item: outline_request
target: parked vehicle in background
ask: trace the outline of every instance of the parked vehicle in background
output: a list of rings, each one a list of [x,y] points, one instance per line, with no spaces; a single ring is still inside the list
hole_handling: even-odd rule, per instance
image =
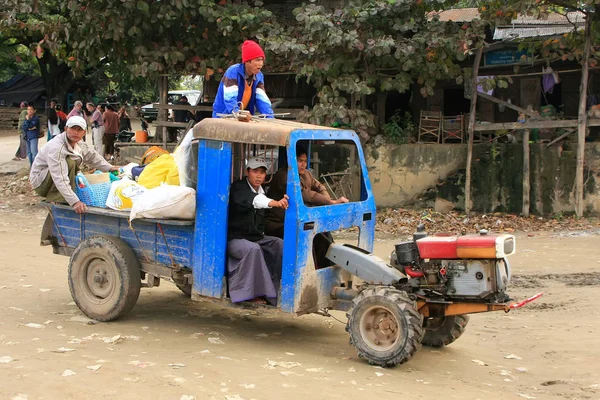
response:
[[[179,90],[175,91],[169,91],[167,100],[168,104],[174,104],[179,101],[182,96],[186,96],[190,105],[195,106],[201,101],[202,95],[202,91],[196,90]],[[156,121],[158,114],[158,109],[154,108],[152,103],[141,107],[140,112],[140,116],[149,122]],[[168,118],[171,119],[173,118],[173,110],[169,110]]]

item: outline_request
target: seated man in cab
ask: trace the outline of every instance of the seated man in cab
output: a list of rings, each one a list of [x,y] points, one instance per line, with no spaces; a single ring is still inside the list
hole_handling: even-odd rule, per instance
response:
[[[343,196],[336,200],[331,198],[324,185],[314,178],[307,168],[308,161],[307,152],[303,148],[298,146],[296,150],[296,158],[298,166],[303,202],[308,206],[315,206],[348,203],[348,199]],[[266,222],[266,233],[273,236],[283,238],[283,231],[285,214],[285,210],[272,208],[266,211],[265,218]],[[280,168],[274,175],[270,185],[268,193],[270,197],[277,198],[285,196],[287,188],[287,181],[288,167]]]
[[[50,202],[67,203],[79,214],[84,213],[87,206],[75,195],[75,177],[79,169],[83,165],[98,169],[104,172],[118,171],[119,167],[112,166],[97,152],[82,141],[87,129],[87,124],[84,118],[79,116],[73,116],[67,119],[65,131],[56,136],[41,149],[32,165],[29,180],[36,193]]]
[[[246,177],[231,184],[229,197],[227,261],[228,285],[230,297],[233,303],[247,301],[258,304],[264,304],[268,302],[275,305],[281,277],[283,242],[280,238],[264,235],[264,215],[265,209],[275,208],[288,209],[288,196],[284,195],[279,201],[266,197],[262,184],[266,178],[267,164],[263,157],[253,157],[248,160],[246,168]]]

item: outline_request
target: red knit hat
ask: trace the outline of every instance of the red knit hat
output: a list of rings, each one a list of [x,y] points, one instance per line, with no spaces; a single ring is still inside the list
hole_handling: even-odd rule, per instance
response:
[[[250,40],[246,40],[242,45],[242,62],[244,63],[251,60],[261,57],[266,58],[263,49],[255,42]]]

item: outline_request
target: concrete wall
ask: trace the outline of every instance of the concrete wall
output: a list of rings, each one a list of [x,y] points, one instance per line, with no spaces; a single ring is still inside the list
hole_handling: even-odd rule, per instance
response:
[[[378,147],[366,146],[365,153],[377,206],[400,206],[412,204],[431,207],[438,197],[456,203],[458,209],[464,209],[464,188],[467,145],[412,144],[399,146],[391,145]],[[522,208],[522,145],[498,145],[475,145],[472,169],[472,188],[473,210],[483,212],[508,212],[519,213]],[[576,164],[576,144],[567,143],[549,148],[542,144],[531,144],[531,162],[531,188],[530,201],[532,213],[543,215],[574,211],[574,184]],[[585,158],[585,213],[600,215],[600,143],[587,143]]]
[[[364,149],[371,182],[376,200],[377,206],[398,206],[412,203],[429,188],[434,187],[439,182],[465,165],[467,147],[462,145],[444,144],[420,144],[416,145],[389,145],[377,147],[368,146]]]

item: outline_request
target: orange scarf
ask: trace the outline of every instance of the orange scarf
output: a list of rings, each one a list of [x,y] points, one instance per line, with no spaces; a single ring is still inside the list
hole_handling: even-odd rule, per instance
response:
[[[242,102],[242,110],[246,109],[248,105],[252,95],[252,88],[253,80],[251,84],[248,84],[247,80],[244,80],[245,84],[245,87],[243,95],[241,102]]]

